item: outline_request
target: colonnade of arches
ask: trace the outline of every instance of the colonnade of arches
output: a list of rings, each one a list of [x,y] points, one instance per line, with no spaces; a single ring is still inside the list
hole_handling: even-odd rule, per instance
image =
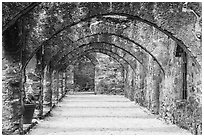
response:
[[[38,109],[36,117],[42,118],[46,110],[51,110],[54,105],[69,92],[73,89],[73,65],[77,63],[80,59],[86,57],[95,65],[98,63],[93,53],[103,53],[113,58],[123,66],[124,70],[124,88],[125,96],[147,108],[154,113],[170,121],[181,125],[189,129],[193,128],[197,133],[201,127],[200,116],[198,120],[185,121],[185,117],[195,117],[197,111],[201,110],[200,99],[199,95],[201,91],[200,79],[201,71],[200,55],[191,49],[197,47],[189,45],[201,45],[198,40],[188,42],[187,37],[180,34],[177,30],[176,26],[169,24],[162,26],[158,21],[165,21],[166,16],[161,14],[161,20],[156,20],[157,13],[151,14],[151,9],[147,8],[148,6],[157,7],[157,10],[165,13],[165,8],[169,8],[173,11],[168,14],[174,14],[178,17],[185,14],[182,10],[182,3],[169,3],[162,5],[158,3],[114,3],[110,2],[100,3],[32,3],[27,6],[14,17],[3,27],[3,82],[3,108],[5,108],[3,115],[3,130],[4,134],[9,134],[15,132],[23,133],[22,112],[24,101],[28,94],[34,94]],[[192,105],[194,109],[192,114],[184,113],[180,114],[180,110],[185,110],[188,105],[178,108],[183,102]],[[184,25],[185,28],[189,22],[183,19]],[[179,29],[185,33],[185,29],[181,27]],[[8,113],[12,118],[6,117]],[[196,101],[198,106],[193,106]],[[141,10],[146,7],[147,11]],[[179,9],[181,11],[175,12]],[[167,21],[171,20],[169,17]],[[189,125],[185,123],[192,123]],[[170,107],[170,110],[166,109]]]

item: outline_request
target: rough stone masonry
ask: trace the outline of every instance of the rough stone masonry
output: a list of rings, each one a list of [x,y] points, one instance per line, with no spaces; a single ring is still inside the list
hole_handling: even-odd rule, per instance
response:
[[[121,88],[125,96],[131,100],[150,110],[154,114],[158,115],[167,121],[189,130],[194,134],[202,134],[202,83],[201,79],[202,53],[202,3],[196,2],[58,2],[43,2],[39,3],[33,2],[3,2],[2,5],[2,105],[2,130],[3,134],[23,134],[23,124],[22,120],[25,101],[29,96],[33,96],[33,100],[37,106],[35,112],[35,118],[42,118],[46,108],[52,109],[67,92],[73,91],[74,85],[73,74],[76,62],[89,53],[97,52],[106,54],[112,57],[120,58],[119,62],[123,66],[120,71],[123,80]]]

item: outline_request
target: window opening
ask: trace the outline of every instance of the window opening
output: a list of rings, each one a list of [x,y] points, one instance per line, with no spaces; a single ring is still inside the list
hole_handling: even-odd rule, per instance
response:
[[[182,99],[187,99],[187,56],[186,52],[183,52],[183,61],[182,65],[183,75],[183,92]]]
[[[175,57],[181,57],[182,59],[182,66],[181,64],[182,70],[183,79],[182,90],[183,88],[182,93],[182,99],[187,99],[187,55],[185,51],[178,45],[177,44],[176,50]]]

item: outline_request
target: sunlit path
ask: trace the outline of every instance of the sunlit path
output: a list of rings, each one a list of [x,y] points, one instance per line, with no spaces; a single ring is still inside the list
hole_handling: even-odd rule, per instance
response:
[[[167,124],[165,122],[158,119],[157,116],[151,114],[143,108],[138,105],[135,105],[134,102],[130,102],[126,97],[115,95],[105,95],[83,94],[78,94],[76,95],[67,95],[58,105],[51,113],[51,116],[40,122],[35,128],[31,130],[30,135],[53,134],[82,134],[80,135],[89,134],[142,134],[187,134],[191,134],[188,131],[181,129],[175,125]]]

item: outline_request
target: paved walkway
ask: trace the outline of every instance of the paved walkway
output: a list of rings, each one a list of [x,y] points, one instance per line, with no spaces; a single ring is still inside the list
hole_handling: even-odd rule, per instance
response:
[[[155,134],[172,135],[192,135],[188,131],[181,129],[175,125],[167,124],[163,121],[156,118],[156,116],[151,114],[143,108],[138,105],[135,105],[134,102],[130,102],[126,97],[115,95],[108,95],[80,94],[75,95],[68,95],[60,102],[56,108],[52,110],[51,115],[39,123],[29,134],[32,135],[56,135],[71,134],[85,135],[89,134],[102,135],[104,134],[109,135],[151,135]]]

